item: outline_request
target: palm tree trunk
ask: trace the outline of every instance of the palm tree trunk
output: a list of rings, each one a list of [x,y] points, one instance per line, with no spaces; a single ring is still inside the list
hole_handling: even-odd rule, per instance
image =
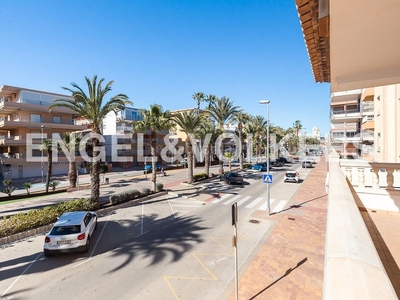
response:
[[[91,175],[91,200],[92,204],[94,204],[96,208],[99,208],[100,187],[100,175],[99,160],[95,159],[94,159],[92,164]],[[99,143],[98,139],[94,138],[92,138],[92,142],[93,148],[94,150],[99,144]],[[93,150],[93,157],[97,157],[99,155],[100,151],[95,151]]]
[[[152,158],[155,157],[156,157],[156,132],[153,130],[152,129],[151,136],[151,146],[152,164],[152,175],[153,189],[155,193],[157,184],[156,180],[156,161]]]
[[[69,162],[69,170],[68,175],[70,186],[70,188],[74,188],[76,187],[77,179],[76,163],[75,161],[73,162]]]
[[[243,170],[243,148],[242,137],[242,133],[240,129],[238,133],[239,137],[239,158],[240,170]]]
[[[187,140],[190,138],[187,138],[186,143],[186,147],[188,151],[188,180],[190,184],[193,183],[194,179],[193,178],[193,155],[192,146],[190,142]]]
[[[205,172],[207,177],[209,177],[210,161],[210,151],[211,153],[210,149],[211,145],[209,145],[206,147],[205,156]]]
[[[45,192],[48,193],[49,189],[50,180],[52,171],[52,150],[48,149],[47,150],[47,166],[46,183],[46,188]]]

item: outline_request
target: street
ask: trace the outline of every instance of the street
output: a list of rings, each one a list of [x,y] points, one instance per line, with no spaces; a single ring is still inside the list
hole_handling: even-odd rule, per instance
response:
[[[239,210],[238,237],[239,269],[247,264],[255,254],[261,242],[268,238],[268,234],[275,224],[266,218],[266,185],[262,181],[262,172],[244,171],[245,185],[231,186],[215,178],[200,185],[214,197],[201,201],[194,198],[166,195],[123,209],[118,209],[107,215],[99,216],[97,231],[92,238],[91,250],[86,254],[68,254],[45,258],[42,253],[44,236],[36,236],[1,249],[0,276],[0,299],[223,299],[227,297],[226,290],[232,291],[234,275],[234,250],[232,246],[231,205],[236,202]],[[291,198],[301,184],[283,182],[284,167],[271,171],[273,178],[271,189],[271,207],[273,213],[278,213],[289,206]],[[299,164],[294,164],[291,169],[298,168],[302,179],[307,176],[307,170],[301,169]]]

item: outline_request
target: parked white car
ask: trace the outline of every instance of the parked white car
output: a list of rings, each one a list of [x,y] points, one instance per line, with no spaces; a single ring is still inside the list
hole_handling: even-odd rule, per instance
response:
[[[296,171],[286,171],[284,177],[284,182],[292,181],[298,183],[300,180],[300,176],[298,172]]]
[[[45,238],[44,245],[44,255],[47,257],[54,254],[69,252],[81,252],[85,253],[89,251],[91,237],[94,231],[97,227],[97,216],[96,212],[84,211],[76,211],[74,212],[67,212],[62,214],[52,228]]]

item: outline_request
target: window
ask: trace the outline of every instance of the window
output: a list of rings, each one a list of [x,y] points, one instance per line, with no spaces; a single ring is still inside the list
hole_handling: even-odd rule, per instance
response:
[[[61,124],[62,118],[61,120],[61,116],[53,116],[53,123]]]
[[[34,122],[39,123],[41,122],[41,115],[39,114],[30,114],[30,122]]]

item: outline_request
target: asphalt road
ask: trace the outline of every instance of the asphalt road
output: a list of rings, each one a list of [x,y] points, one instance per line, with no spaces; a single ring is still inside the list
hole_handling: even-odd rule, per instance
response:
[[[262,173],[247,171],[245,175],[245,184],[241,186],[231,186],[217,179],[203,184],[207,189],[218,191],[219,197],[205,201],[167,195],[127,208],[119,209],[108,215],[100,216],[97,230],[92,238],[91,249],[87,254],[70,254],[45,258],[42,253],[44,236],[38,236],[27,239],[0,250],[0,299],[7,299],[155,299],[225,299],[232,290],[235,272],[234,265],[234,250],[232,246],[231,205],[236,202],[239,210],[238,234],[239,238],[238,251],[239,269],[244,270],[272,229],[275,224],[266,217],[266,185],[261,181]],[[270,172],[274,175],[271,190],[271,207],[276,214],[290,205],[290,199],[301,184],[283,183],[284,168]],[[303,180],[307,174],[307,170],[302,169],[300,173]]]

